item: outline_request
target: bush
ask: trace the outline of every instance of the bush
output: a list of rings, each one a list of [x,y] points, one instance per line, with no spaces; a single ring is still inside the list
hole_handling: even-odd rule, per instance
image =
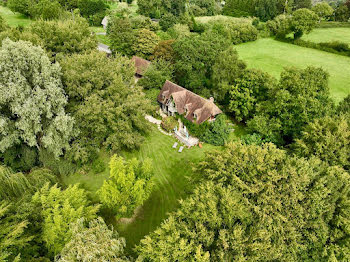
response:
[[[41,162],[42,166],[49,169],[55,174],[64,175],[68,175],[73,173],[77,170],[77,166],[75,165],[69,161],[63,158],[58,158],[54,157],[54,155],[45,150],[41,150],[39,153],[39,161]]]
[[[158,90],[161,89],[164,84],[166,80],[172,81],[173,79],[173,66],[168,62],[164,60],[160,59],[160,60],[153,61],[151,65],[149,66],[144,74],[143,78],[141,78],[138,82],[140,86],[144,87],[146,89],[151,89],[153,88]]]
[[[173,14],[169,13],[167,13],[162,16],[159,22],[159,24],[163,31],[167,31],[168,29],[172,27],[177,23],[177,19]]]
[[[207,26],[208,30],[213,31],[223,36],[228,39],[234,44],[238,44],[257,40],[258,34],[258,30],[252,24],[246,23],[238,23],[234,21],[230,21],[224,20],[220,19],[222,20],[218,20],[211,22],[209,22]]]
[[[92,170],[97,174],[102,172],[105,171],[106,167],[105,163],[100,159],[97,159],[93,161],[92,166]]]
[[[29,7],[29,12],[31,17],[37,18],[41,18],[45,20],[50,20],[59,18],[62,14],[63,10],[60,4],[56,1],[44,0],[40,0],[38,3]]]
[[[3,153],[1,158],[3,159],[4,164],[10,167],[15,171],[21,171],[26,172],[33,168],[38,162],[38,152],[36,148],[30,147],[24,145],[22,146],[15,146],[7,150]]]
[[[161,125],[163,129],[164,129],[168,132],[172,132],[177,125],[178,125],[178,121],[173,117],[165,117],[167,118],[163,118],[162,123]]]
[[[223,114],[219,114],[221,115],[217,116],[215,121],[211,122],[206,121],[199,125],[188,120],[184,116],[180,115],[179,117],[188,130],[191,135],[197,137],[202,141],[210,144],[220,146],[225,144],[228,140],[230,129],[226,121],[226,116]]]

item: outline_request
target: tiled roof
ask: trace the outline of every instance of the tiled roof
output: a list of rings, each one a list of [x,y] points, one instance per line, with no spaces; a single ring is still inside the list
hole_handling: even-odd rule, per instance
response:
[[[189,120],[200,124],[207,120],[211,117],[214,117],[222,112],[213,102],[202,97],[186,89],[167,80],[163,86],[162,90],[158,96],[158,101],[163,104],[166,104],[171,97],[175,104],[178,114],[185,114],[185,117]]]
[[[143,76],[144,72],[146,71],[148,67],[151,63],[151,62],[142,58],[135,56],[134,57],[133,55],[132,60],[135,64],[136,70],[136,74]]]

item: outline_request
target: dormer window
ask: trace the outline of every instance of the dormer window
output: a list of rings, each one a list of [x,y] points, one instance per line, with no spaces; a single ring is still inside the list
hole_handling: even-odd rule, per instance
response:
[[[193,118],[196,119],[197,119],[197,114],[195,113],[193,113]]]

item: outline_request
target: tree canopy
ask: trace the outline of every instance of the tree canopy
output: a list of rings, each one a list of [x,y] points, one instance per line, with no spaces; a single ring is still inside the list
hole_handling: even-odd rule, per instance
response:
[[[64,149],[68,148],[73,134],[74,119],[65,112],[65,108],[67,101],[60,78],[61,72],[60,68],[58,64],[52,64],[43,49],[36,47],[29,43],[22,41],[14,42],[8,39],[3,41],[0,51],[0,106],[1,110],[0,117],[0,151],[3,152],[18,144],[25,144],[30,147],[45,148],[57,156],[61,155]]]
[[[266,144],[262,147],[258,146],[246,146],[238,143],[230,145],[224,150],[210,153],[199,169],[203,182],[198,185],[190,197],[182,201],[179,210],[174,212],[160,227],[144,239],[137,248],[140,261],[156,261],[163,259],[174,261],[266,261],[276,260],[301,261],[343,260],[347,255],[349,247],[348,221],[347,217],[350,211],[348,203],[349,191],[349,174],[338,167],[329,167],[317,159],[306,160],[288,156],[285,151],[277,149],[273,144]]]
[[[133,215],[135,208],[141,206],[146,199],[150,196],[154,183],[152,179],[153,173],[153,169],[151,161],[148,159],[142,162],[137,160],[136,158],[127,161],[115,154],[110,161],[110,178],[104,182],[98,193],[102,204],[111,210],[115,214],[117,218],[130,217]]]
[[[109,58],[104,54],[98,51],[86,54],[76,54],[66,58],[61,61],[64,86],[68,95],[68,110],[75,118],[77,122],[77,127],[80,131],[80,135],[73,145],[73,149],[75,152],[75,158],[87,161],[86,154],[89,155],[95,149],[101,146],[105,146],[113,151],[125,148],[132,149],[139,147],[143,139],[143,134],[147,131],[148,125],[144,117],[150,107],[150,103],[138,87],[133,87],[134,83],[134,75],[135,69],[130,60],[125,57],[119,56],[113,58]],[[88,152],[80,149],[89,147]]]
[[[305,69],[288,68],[284,70],[281,74],[280,80],[277,86],[270,91],[267,100],[262,102],[257,105],[257,113],[252,120],[248,121],[248,126],[251,130],[261,134],[265,138],[278,144],[282,144],[289,143],[300,136],[303,127],[317,118],[323,117],[334,110],[334,105],[329,96],[328,75],[324,70],[320,68],[309,67]]]

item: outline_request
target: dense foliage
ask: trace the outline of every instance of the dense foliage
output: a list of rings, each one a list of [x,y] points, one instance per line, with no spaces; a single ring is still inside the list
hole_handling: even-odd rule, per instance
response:
[[[141,162],[134,158],[129,161],[125,161],[122,157],[115,155],[110,159],[110,178],[104,182],[98,193],[102,204],[113,212],[113,213],[117,218],[128,217],[132,216],[136,208],[142,205],[144,201],[148,199],[152,190],[154,183],[152,179],[153,173],[153,169],[151,161],[148,159],[142,162]]]
[[[97,41],[94,35],[92,35],[88,24],[85,19],[78,17],[74,18],[76,19],[71,19],[55,21],[38,21],[32,24],[29,29],[31,33],[35,34],[42,40],[44,47],[49,54],[49,55],[56,56],[60,54],[82,53],[96,49]]]
[[[65,112],[65,108],[67,101],[60,78],[61,71],[58,64],[52,64],[44,51],[40,47],[36,47],[29,43],[21,41],[17,42],[13,42],[7,38],[3,43],[0,53],[0,106],[1,110],[0,117],[0,152],[4,152],[10,148],[19,144],[24,144],[38,149],[45,148],[57,156],[61,155],[64,149],[69,147],[69,142],[73,134],[74,119]]]
[[[269,92],[269,99],[260,103],[257,107],[257,113],[252,120],[248,121],[248,125],[250,129],[260,134],[265,138],[278,144],[282,144],[289,143],[300,136],[303,127],[317,118],[322,117],[330,113],[333,109],[333,103],[329,97],[328,75],[323,69],[318,68],[309,67],[303,70],[294,68],[287,69],[282,72],[278,85]]]
[[[43,228],[42,238],[48,250],[51,255],[57,255],[70,240],[72,236],[72,230],[70,226],[83,216],[88,221],[94,219],[99,208],[99,205],[92,206],[88,200],[86,192],[78,187],[78,185],[70,186],[67,189],[63,190],[56,185],[50,187],[48,183],[43,187],[34,195],[32,200],[35,205],[40,207],[40,212],[43,219],[42,230]]]
[[[117,232],[107,226],[101,217],[87,223],[85,218],[80,218],[72,227],[72,238],[65,246],[58,257],[57,262],[68,262],[75,261],[79,262],[92,261],[119,261],[117,262],[131,261],[124,256],[125,239],[119,237]]]
[[[144,88],[147,89],[153,89],[151,88],[161,89],[164,84],[166,80],[172,81],[174,72],[173,67],[170,63],[165,60],[161,59],[157,60],[153,60],[151,64],[147,69],[143,76],[139,81],[138,84]]]
[[[140,261],[158,261],[162,259],[173,261],[229,261],[233,260],[262,261],[280,260],[293,261],[316,261],[331,259],[343,260],[346,256],[349,247],[348,222],[349,207],[348,202],[349,192],[349,174],[337,167],[328,167],[318,160],[313,159],[309,161],[291,157],[271,144],[262,147],[233,144],[223,151],[210,153],[200,170],[206,181],[202,182],[188,199],[181,201],[181,208],[172,214],[157,230],[142,240],[138,248]]]
[[[144,118],[144,114],[149,110],[150,106],[149,102],[144,97],[144,95],[138,87],[132,88],[134,81],[134,69],[132,64],[127,58],[119,56],[110,59],[102,53],[97,52],[93,52],[89,54],[78,54],[67,57],[61,61],[63,76],[63,82],[69,98],[68,103],[68,110],[75,117],[80,134],[78,138],[73,145],[74,157],[77,160],[87,161],[93,152],[101,146],[105,146],[111,150],[130,149],[137,148],[143,140],[143,135],[149,126]]]

